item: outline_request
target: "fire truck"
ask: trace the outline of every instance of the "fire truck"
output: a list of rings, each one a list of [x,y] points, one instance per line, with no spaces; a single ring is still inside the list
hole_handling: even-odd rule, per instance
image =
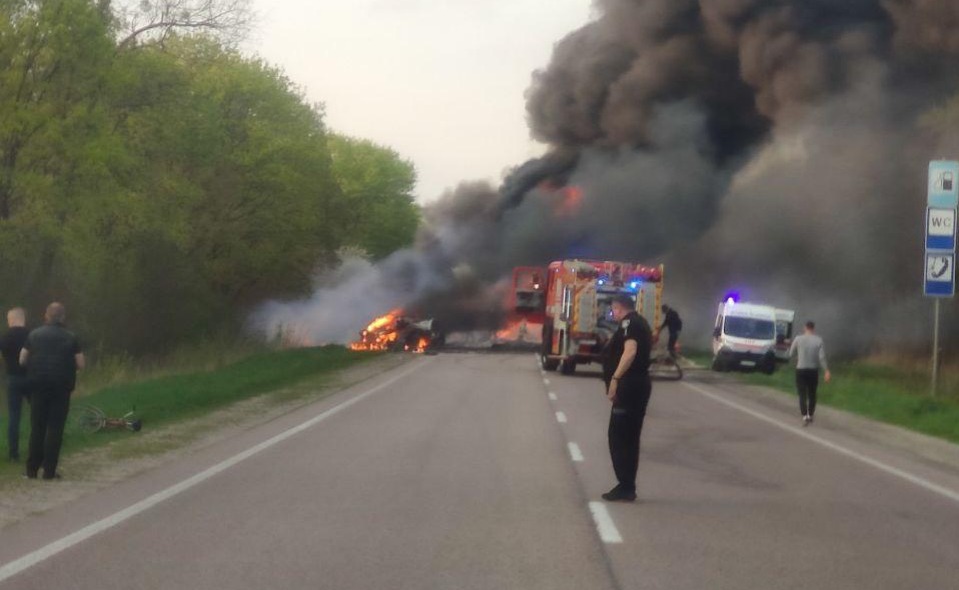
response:
[[[541,357],[543,367],[547,370],[559,369],[562,374],[572,374],[578,365],[600,361],[604,346],[619,325],[612,318],[611,302],[614,297],[621,294],[629,294],[636,302],[636,309],[654,328],[660,324],[664,270],[663,266],[649,267],[631,263],[610,261],[566,260],[550,263],[546,275],[546,311],[543,326]]]

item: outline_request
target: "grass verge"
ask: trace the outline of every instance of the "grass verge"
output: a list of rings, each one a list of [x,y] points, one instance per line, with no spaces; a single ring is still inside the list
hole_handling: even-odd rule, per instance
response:
[[[153,428],[201,416],[234,403],[272,392],[282,392],[289,387],[308,380],[320,387],[323,379],[340,370],[379,356],[375,354],[354,352],[338,346],[259,353],[216,369],[167,376],[135,382],[111,385],[72,400],[72,406],[95,405],[112,417],[118,417],[135,408],[137,416],[143,420],[144,428]],[[69,418],[62,456],[110,443],[131,433],[102,431],[94,434],[80,433]],[[21,457],[25,458],[29,428],[29,409],[24,407],[24,416],[21,422]],[[1,463],[0,475],[8,476],[23,469],[22,464]],[[8,444],[4,435],[0,448],[3,457],[8,456]],[[1,429],[6,433],[6,422]]]

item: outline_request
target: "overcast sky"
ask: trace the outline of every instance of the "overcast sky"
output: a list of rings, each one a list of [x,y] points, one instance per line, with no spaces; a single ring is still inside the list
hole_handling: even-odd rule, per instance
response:
[[[429,202],[462,180],[487,179],[499,182],[503,170],[541,153],[543,148],[529,139],[524,97],[533,70],[547,65],[554,43],[589,20],[591,0],[254,0],[259,22],[248,47],[286,72],[305,91],[309,100],[326,104],[327,123],[334,131],[369,139],[391,147],[415,164],[419,173],[418,199]]]

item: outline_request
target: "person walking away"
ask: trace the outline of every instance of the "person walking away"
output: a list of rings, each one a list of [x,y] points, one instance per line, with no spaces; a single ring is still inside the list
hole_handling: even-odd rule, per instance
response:
[[[53,301],[46,309],[44,326],[31,331],[20,354],[20,363],[26,367],[31,389],[31,430],[26,468],[26,477],[36,478],[42,466],[44,479],[49,480],[59,477],[56,471],[68,412],[70,395],[75,387],[77,370],[85,368],[85,360],[78,338],[64,327],[67,312],[62,304]]]
[[[7,379],[7,391],[8,423],[7,431],[8,441],[8,456],[10,461],[18,462],[20,458],[19,451],[20,428],[22,401],[28,397],[26,369],[19,362],[20,352],[30,331],[26,328],[26,315],[23,308],[17,307],[7,311],[7,319],[8,329],[0,338],[0,351],[5,364]]]
[[[794,339],[789,350],[789,358],[797,353],[796,378],[796,385],[799,398],[800,409],[803,419],[803,426],[807,426],[813,422],[815,413],[820,369],[824,370],[824,380],[827,384],[832,378],[827,364],[823,340],[815,332],[815,322],[807,321],[804,328],[804,333]]]
[[[636,500],[636,479],[638,468],[641,432],[651,393],[651,383],[649,373],[652,333],[648,322],[636,312],[634,299],[627,295],[619,295],[613,299],[611,306],[613,317],[620,325],[608,343],[604,356],[603,375],[608,398],[612,405],[608,431],[608,443],[614,471],[618,482],[616,486],[602,496],[604,500],[631,502]]]
[[[656,338],[658,339],[659,335],[664,328],[669,332],[667,348],[670,355],[674,360],[677,356],[676,349],[676,345],[678,341],[679,335],[683,325],[679,314],[672,308],[667,305],[662,305],[661,310],[664,314],[664,322],[657,331]]]

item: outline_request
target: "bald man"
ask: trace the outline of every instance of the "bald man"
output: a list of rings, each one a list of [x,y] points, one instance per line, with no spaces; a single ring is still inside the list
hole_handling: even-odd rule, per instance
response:
[[[44,480],[50,480],[60,477],[56,472],[68,410],[70,395],[75,387],[77,370],[85,367],[85,360],[78,338],[64,327],[67,312],[62,304],[55,302],[46,307],[45,326],[31,331],[21,352],[20,363],[27,367],[31,390],[31,431],[26,469],[26,477],[36,479],[42,466]]]

